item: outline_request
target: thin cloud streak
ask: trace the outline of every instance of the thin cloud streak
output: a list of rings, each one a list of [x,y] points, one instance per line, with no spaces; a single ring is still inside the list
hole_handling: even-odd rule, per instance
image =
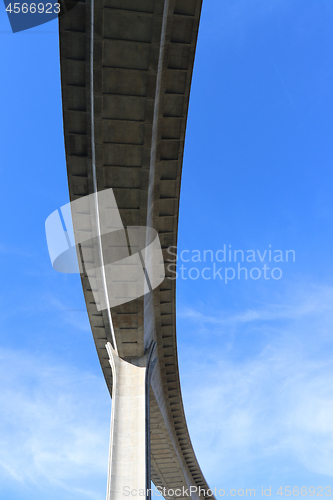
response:
[[[93,500],[101,500],[105,495],[108,448],[110,403],[103,379],[90,374],[64,366],[58,366],[46,359],[39,359],[20,351],[8,351],[1,349],[0,354],[0,463],[0,490],[13,487],[19,481],[24,492],[37,487],[37,499],[39,492],[43,498],[82,498],[82,494]]]
[[[333,341],[332,288],[315,286],[309,287],[300,286],[285,295],[283,303],[261,304],[259,308],[226,316],[206,316],[197,310],[183,309],[183,316],[196,322],[199,329],[209,327],[215,338],[224,334],[226,325],[233,325],[233,343],[229,349],[215,342],[213,353],[203,347],[200,351],[193,347],[180,354],[182,382],[187,417],[194,445],[204,469],[215,482],[230,481],[236,488],[241,478],[248,473],[254,479],[263,482],[275,468],[287,477],[293,471],[310,479],[318,475],[327,477],[326,483],[330,483],[333,476],[333,361],[329,355]],[[256,320],[256,335],[266,336],[266,343],[252,355],[233,356],[241,341],[236,339]],[[183,374],[183,365],[187,367]]]
[[[205,325],[228,326],[236,326],[257,321],[259,322],[281,320],[292,320],[297,319],[315,314],[332,312],[333,294],[333,288],[313,285],[306,288],[305,293],[302,288],[289,293],[284,297],[282,302],[268,303],[264,303],[256,309],[248,309],[238,312],[230,313],[222,310],[219,314],[208,314],[204,313],[199,310],[184,306],[178,308],[177,314],[180,319],[185,319],[192,320],[203,328]]]

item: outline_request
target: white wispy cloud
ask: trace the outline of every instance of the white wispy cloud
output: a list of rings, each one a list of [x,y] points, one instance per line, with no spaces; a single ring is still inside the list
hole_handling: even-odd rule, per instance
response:
[[[285,475],[297,468],[312,477],[317,473],[332,479],[333,463],[333,361],[328,347],[333,330],[333,317],[331,308],[333,291],[330,287],[301,286],[271,303],[260,303],[257,308],[226,314],[204,315],[204,306],[193,311],[187,309],[184,313],[193,330],[195,324],[200,329],[198,320],[218,338],[218,333],[226,331],[230,325],[234,325],[234,344],[227,353],[218,342],[213,352],[205,351],[205,336],[191,346],[187,343],[185,352],[181,353],[181,370],[186,412],[193,441],[203,470],[214,485],[224,480],[236,488],[245,470],[254,478],[266,477],[270,469],[282,467]],[[22,492],[22,498],[75,500],[81,498],[100,500],[105,497],[109,427],[109,398],[103,379],[25,352],[1,349],[0,355],[0,498],[2,489],[14,487]],[[269,329],[266,345],[251,356],[240,359],[234,356],[238,333],[255,323],[263,332]]]
[[[228,309],[221,309],[214,313],[210,313],[202,312],[209,308],[206,304],[202,304],[201,308],[196,307],[195,309],[187,306],[181,305],[177,312],[178,317],[193,321],[201,327],[205,327],[211,329],[212,324],[218,327],[227,326],[240,326],[247,323],[268,321],[270,322],[278,320],[294,320],[321,314],[332,314],[333,287],[316,285],[306,283],[304,286],[297,286],[290,284],[290,291],[284,296],[277,297],[271,302],[264,302],[258,303],[256,308],[251,308],[241,309],[235,312]]]
[[[87,312],[84,303],[80,302],[81,308],[70,307],[69,305],[65,303],[57,297],[51,294],[47,294],[49,295],[43,297],[41,304],[41,308],[44,310],[48,309],[58,314],[61,322],[75,328],[80,331],[91,332]]]
[[[182,313],[191,323],[192,332],[196,326],[201,332],[205,331],[200,350],[194,345],[181,348],[181,372],[185,402],[185,408],[193,441],[204,469],[215,482],[230,481],[236,486],[244,475],[250,474],[252,478],[263,482],[269,474],[289,477],[292,473],[309,478],[326,476],[326,483],[333,479],[333,313],[332,308],[333,288],[324,286],[301,286],[285,293],[283,299],[258,306],[258,308],[232,314],[204,315],[204,308],[187,309]],[[234,325],[232,344],[228,350],[216,340],[212,351],[212,342],[205,348],[205,341],[209,329],[215,339],[224,335],[229,325]],[[245,333],[255,321],[257,338],[241,337],[243,343],[241,355],[237,336]],[[265,344],[246,355],[252,344],[258,342],[258,331],[266,338]]]
[[[107,469],[110,401],[103,378],[68,367],[56,365],[53,361],[39,358],[23,351],[13,351],[0,349],[0,492],[5,489],[22,490],[22,498],[30,497],[47,499],[60,498],[65,499],[88,498],[94,500],[101,500],[105,495]]]
[[[79,288],[79,281],[75,289],[72,282],[63,290],[56,292],[47,288],[38,291],[32,287],[25,286],[18,290],[14,290],[9,294],[0,296],[0,305],[2,309],[1,321],[8,320],[18,317],[40,317],[41,314],[48,314],[48,319],[52,318],[52,322],[58,327],[70,327],[79,332],[86,332],[90,335],[91,330],[85,305]],[[66,294],[71,298],[66,301]],[[77,298],[78,291],[80,294]]]

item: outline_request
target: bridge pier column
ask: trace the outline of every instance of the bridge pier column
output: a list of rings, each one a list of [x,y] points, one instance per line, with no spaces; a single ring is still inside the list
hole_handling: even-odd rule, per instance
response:
[[[150,496],[147,492],[150,487],[150,440],[149,417],[149,397],[151,376],[156,360],[154,356],[155,342],[150,346],[145,355],[130,362],[121,359],[109,342],[106,346],[108,353],[113,376],[110,446],[107,492],[107,500],[130,500],[133,495],[132,490],[136,490],[135,495],[149,500]]]

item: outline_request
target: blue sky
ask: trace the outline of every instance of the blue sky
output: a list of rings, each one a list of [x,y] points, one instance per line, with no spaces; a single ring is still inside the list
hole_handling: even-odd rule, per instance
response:
[[[179,236],[179,250],[218,250],[224,247],[264,253],[267,249],[295,250],[295,261],[276,263],[283,273],[281,279],[206,280],[202,278],[177,281],[177,326],[180,368],[185,408],[192,440],[208,484],[218,488],[256,488],[258,497],[262,486],[272,486],[272,498],[280,485],[332,486],[333,466],[333,267],[331,262],[333,211],[332,192],[333,64],[333,4],[325,0],[232,0],[204,0],[190,104],[182,184]],[[13,36],[3,7],[0,12],[2,86],[1,119],[2,236],[0,246],[2,265],[0,343],[0,499],[67,500],[86,499],[99,500],[105,498],[110,409],[110,401],[100,369],[88,323],[78,276],[57,274],[49,264],[43,224],[50,213],[68,201],[63,138],[57,28],[56,21]],[[238,263],[183,262],[185,267],[209,268],[206,275],[213,276],[212,266],[236,268]],[[263,266],[258,257],[255,263],[241,263],[248,269]]]

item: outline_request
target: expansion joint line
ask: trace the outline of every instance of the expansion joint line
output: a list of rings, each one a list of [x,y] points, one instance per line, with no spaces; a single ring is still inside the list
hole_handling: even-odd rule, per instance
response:
[[[91,116],[91,147],[92,167],[93,179],[94,197],[95,207],[96,225],[98,240],[98,248],[101,266],[101,272],[103,287],[107,308],[107,314],[111,332],[114,349],[118,355],[118,352],[115,334],[111,314],[104,265],[104,259],[101,240],[101,234],[99,210],[98,199],[97,177],[96,170],[95,143],[94,112],[94,74],[93,70],[94,62],[94,0],[91,1],[90,48],[90,98],[91,110],[90,108]]]
[[[155,99],[153,117],[153,119],[150,162],[149,175],[148,202],[147,205],[147,226],[154,227],[153,218],[154,190],[156,163],[156,149],[158,138],[158,129],[160,105],[162,82],[162,77],[164,58],[165,45],[167,29],[167,25],[169,9],[169,0],[165,0],[162,21],[160,46],[156,82]]]

